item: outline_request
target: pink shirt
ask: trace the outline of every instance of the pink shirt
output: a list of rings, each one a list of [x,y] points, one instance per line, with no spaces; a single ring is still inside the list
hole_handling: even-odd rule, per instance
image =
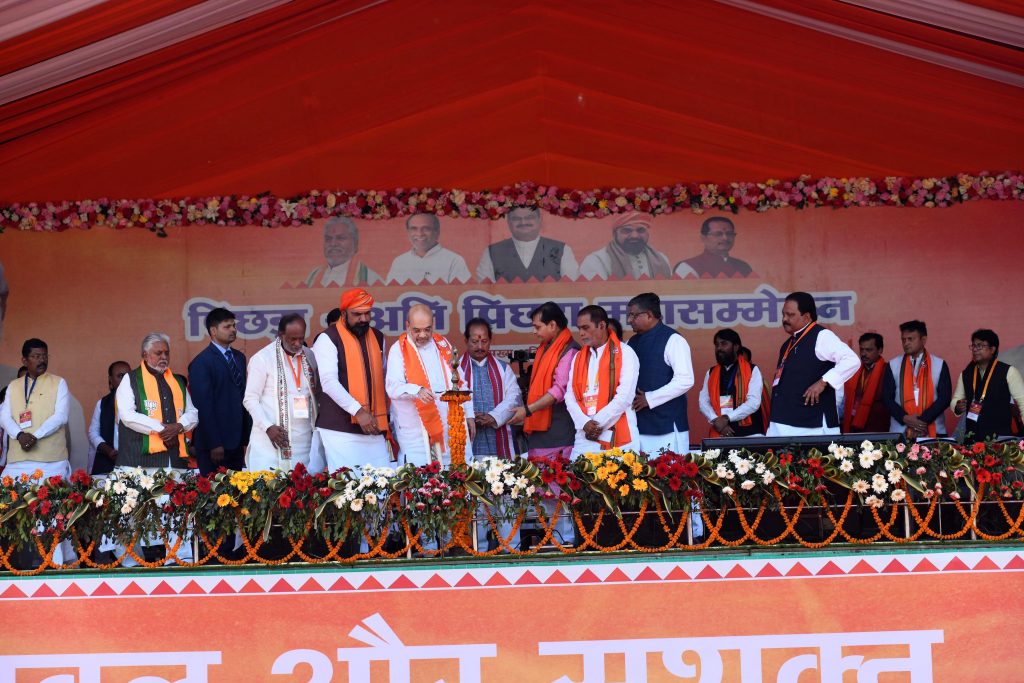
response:
[[[567,389],[570,378],[570,370],[573,358],[578,353],[578,349],[570,348],[562,357],[556,367],[552,386],[547,392],[555,398],[556,403],[563,402]]]

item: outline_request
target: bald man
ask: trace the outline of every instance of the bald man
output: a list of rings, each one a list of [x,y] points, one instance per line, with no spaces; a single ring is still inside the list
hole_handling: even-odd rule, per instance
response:
[[[439,398],[443,392],[452,388],[452,361],[454,350],[450,342],[435,332],[433,311],[426,305],[418,304],[411,307],[407,314],[407,329],[389,351],[386,375],[387,394],[392,400],[392,414],[401,457],[405,462],[423,466],[433,459],[438,459],[447,465],[450,461],[447,417],[448,405]],[[472,441],[475,436],[475,426],[472,402],[463,403],[467,419],[467,459],[470,455]],[[459,374],[459,388],[466,389],[466,385]]]

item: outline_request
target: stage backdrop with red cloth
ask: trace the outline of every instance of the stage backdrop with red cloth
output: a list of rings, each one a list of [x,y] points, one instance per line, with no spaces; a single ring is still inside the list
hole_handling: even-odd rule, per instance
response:
[[[664,322],[683,333],[692,348],[697,386],[688,394],[693,437],[703,437],[707,424],[697,413],[697,392],[704,373],[714,362],[712,339],[715,329],[735,328],[769,377],[783,339],[780,310],[785,293],[803,289],[816,294],[821,321],[854,347],[860,334],[874,330],[885,336],[885,357],[900,354],[898,323],[914,318],[929,324],[928,348],[948,360],[954,377],[968,363],[970,332],[982,326],[999,332],[1004,353],[1024,342],[1024,318],[1017,314],[1024,290],[1021,255],[1007,229],[1024,224],[1024,204],[1017,202],[975,202],[946,209],[856,208],[744,212],[731,217],[737,235],[730,256],[748,264],[751,272],[718,277],[691,274],[644,279],[604,277],[518,282],[479,281],[476,274],[482,253],[510,235],[507,222],[441,217],[440,243],[458,267],[461,258],[470,276],[466,282],[372,283],[366,286],[376,299],[375,323],[392,341],[404,329],[404,308],[421,300],[434,308],[436,328],[463,349],[462,327],[469,318],[480,315],[494,324],[494,344],[502,350],[535,345],[528,312],[550,298],[564,305],[570,316],[589,302],[603,305],[625,324],[628,298],[645,291],[656,291],[663,300]],[[310,342],[344,289],[325,276],[324,220],[313,225],[289,228],[223,227],[172,228],[163,240],[144,230],[71,230],[55,235],[10,230],[1,236],[3,266],[10,289],[0,355],[8,379],[20,361],[20,344],[29,337],[42,337],[50,346],[50,371],[63,376],[87,411],[106,390],[106,366],[118,358],[138,363],[140,340],[150,331],[170,334],[173,368],[181,373],[209,340],[202,321],[212,306],[225,305],[239,316],[239,348],[250,356],[273,338],[280,314],[296,310],[308,318]],[[387,278],[394,265],[400,275],[410,242],[403,218],[383,221],[357,221],[358,250],[347,273],[346,286],[357,270]],[[602,259],[619,216],[575,220],[542,214],[542,236],[565,243],[578,263]],[[671,268],[703,252],[700,223],[720,212],[697,215],[688,212],[651,217],[649,247],[664,255]],[[446,278],[448,269],[430,275]]]
[[[1024,661],[1018,633],[1024,609],[1024,561],[1019,550],[996,548],[748,557],[621,558],[614,562],[555,562],[457,567],[301,568],[273,571],[182,571],[0,580],[0,601],[7,626],[0,642],[0,679],[20,683],[71,680],[125,683],[136,680],[194,683],[271,680],[286,683],[372,682],[377,681],[545,682],[662,681],[820,683],[871,681],[891,683],[986,683],[1018,680]]]

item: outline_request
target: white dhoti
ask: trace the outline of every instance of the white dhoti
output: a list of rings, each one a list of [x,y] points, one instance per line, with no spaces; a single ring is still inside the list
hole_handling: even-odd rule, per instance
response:
[[[303,464],[307,470],[316,471],[311,468],[313,437],[313,427],[310,420],[300,420],[292,418],[289,428],[289,437],[291,457],[287,459],[283,458],[282,450],[275,447],[269,438],[258,440],[251,440],[247,457],[247,469],[251,471],[268,470],[291,471],[297,463]]]
[[[818,427],[798,427],[774,422],[770,423],[766,432],[766,437],[810,436],[823,435],[837,435],[841,433],[840,427],[829,427],[823,418],[822,426]]]
[[[639,434],[639,449],[651,457],[655,457],[663,450],[669,451],[680,454],[685,454],[691,452],[688,431],[677,432],[661,435],[655,435]]]
[[[394,467],[396,463],[392,460],[385,437],[381,435],[360,434],[317,428],[317,432],[324,448],[327,469],[329,473],[345,467],[354,469],[366,464],[376,467]]]

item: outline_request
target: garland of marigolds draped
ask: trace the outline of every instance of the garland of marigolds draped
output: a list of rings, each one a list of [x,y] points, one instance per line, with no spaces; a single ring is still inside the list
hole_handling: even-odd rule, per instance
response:
[[[178,471],[118,470],[100,482],[79,470],[66,479],[35,474],[0,478],[0,568],[17,573],[38,573],[48,568],[117,567],[129,556],[143,566],[162,566],[163,560],[150,562],[131,550],[139,537],[179,538],[166,555],[184,565],[255,562],[277,564],[294,559],[312,563],[400,557],[411,551],[434,557],[458,548],[472,555],[533,555],[544,545],[565,553],[630,550],[652,552],[791,543],[814,549],[833,544],[965,539],[970,532],[985,540],[1024,540],[1024,441],[974,444],[863,443],[856,448],[842,446],[756,451],[746,449],[652,456],[614,449],[570,459],[564,456],[504,459],[490,457],[445,469],[436,461],[421,467],[378,468],[371,466],[312,475],[299,464],[293,472],[219,472],[206,476]],[[473,515],[488,522],[499,544],[490,550],[474,549],[468,534],[456,532]],[[541,538],[524,551],[511,544],[526,517],[536,518]],[[92,552],[104,537],[129,550],[109,563],[94,561]],[[220,541],[237,531],[243,536],[244,559],[219,556]],[[18,547],[35,548],[44,561],[38,569],[18,569],[13,560]],[[62,566],[53,562],[54,549],[67,538],[77,547],[78,560]],[[203,540],[201,552],[190,562],[178,557],[181,539],[190,534]],[[556,540],[556,523],[563,514],[574,520],[578,540]],[[701,540],[687,537],[692,514],[701,514],[708,534]],[[291,549],[265,554],[273,526]],[[873,529],[847,525],[856,509],[873,521]],[[405,533],[404,547],[396,548],[388,540],[397,528]],[[352,554],[351,538],[366,539],[367,552]],[[803,519],[825,532],[812,540]],[[946,504],[945,527],[937,525],[940,503]],[[439,548],[426,547],[439,537]]]
[[[593,218],[634,211],[654,215],[683,211],[699,213],[710,210],[738,212],[742,209],[761,211],[783,208],[898,206],[903,207],[946,207],[974,200],[1024,200],[1024,172],[1011,171],[995,174],[984,171],[977,174],[962,173],[944,177],[829,178],[813,179],[808,175],[792,180],[768,179],[762,182],[700,183],[678,183],[673,186],[582,190],[522,182],[495,190],[420,188],[384,190],[313,190],[296,196],[280,197],[269,193],[160,199],[95,199],[18,203],[0,206],[0,233],[7,229],[50,231],[95,227],[146,228],[162,236],[167,227],[204,225],[281,227],[309,224],[318,219],[340,216],[371,220],[402,217],[417,213],[495,220],[517,207],[535,207],[554,215],[573,218]]]

